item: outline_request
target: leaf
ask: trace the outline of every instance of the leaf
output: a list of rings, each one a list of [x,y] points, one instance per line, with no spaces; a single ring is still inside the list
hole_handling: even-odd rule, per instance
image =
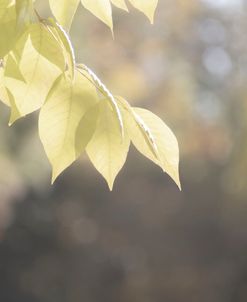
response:
[[[15,7],[14,5],[10,5],[11,1],[1,0],[0,3],[0,58],[2,58],[7,54],[14,44],[15,38],[16,18]]]
[[[125,0],[111,0],[112,3],[117,7],[126,11],[128,11],[128,8],[125,2]]]
[[[55,0],[49,0],[51,10],[57,21],[58,21],[68,32],[70,28],[75,14],[79,4],[80,0],[69,0],[71,1],[65,0],[59,0],[61,1]]]
[[[91,110],[89,116],[85,116],[85,113],[97,103],[98,99],[94,86],[84,77],[78,72],[76,72],[74,82],[71,82],[71,79],[62,75],[56,82],[52,88],[47,99],[40,112],[39,121],[39,133],[46,153],[52,166],[52,183],[59,175],[59,174],[75,161],[85,148],[94,131],[97,118],[97,110]]]
[[[26,26],[35,21],[35,18],[33,4],[33,0],[17,0],[16,3],[15,7],[16,9],[16,29],[20,32]]]
[[[17,119],[30,113],[40,108],[44,102],[49,91],[56,78],[65,70],[65,63],[63,54],[61,51],[61,47],[54,37],[46,28],[43,24],[31,24],[18,41],[12,53],[8,56],[5,69],[5,79],[6,87],[12,92],[19,114],[17,116],[12,114],[10,123],[12,123]],[[22,78],[16,78],[17,69]]]
[[[103,22],[110,27],[111,31],[113,32],[113,31],[112,10],[110,0],[81,0],[82,5]]]
[[[90,77],[91,81],[93,81],[98,90],[103,96],[105,99],[110,105],[118,121],[118,127],[120,131],[122,138],[124,135],[124,129],[122,115],[119,107],[117,102],[112,94],[108,89],[101,81],[95,73],[89,68],[86,65],[82,64],[77,64],[77,67],[79,71],[86,71]]]
[[[142,134],[150,151],[157,160],[159,160],[159,158],[158,149],[153,135],[151,131],[144,122],[141,118],[141,117],[137,115],[127,101],[120,97],[115,98],[117,99],[120,105],[123,109],[123,113],[125,109],[128,113],[128,116],[125,112],[124,120],[125,118],[125,123],[130,123],[130,124],[134,122],[135,124],[139,129],[139,130]]]
[[[125,123],[127,128],[127,132],[131,140],[136,148],[145,156],[158,165],[175,181],[179,188],[181,188],[179,177],[179,150],[177,140],[176,138],[168,126],[158,117],[156,115],[145,109],[137,108],[132,108],[133,113],[125,108],[124,113]],[[157,156],[153,152],[149,142],[146,137],[144,132],[142,130],[143,126],[145,127],[152,137],[153,142],[157,148]],[[140,120],[143,125],[141,127],[140,124]],[[123,103],[120,97],[119,100]]]
[[[158,4],[158,0],[129,0],[130,3],[137,9],[144,13],[149,19],[152,24],[154,20],[154,14]]]
[[[51,21],[52,26],[51,28],[56,36],[63,49],[64,56],[66,61],[66,65],[71,78],[72,79],[74,79],[75,69],[76,62],[75,61],[75,57],[74,50],[72,44],[68,35],[60,25],[52,19],[49,19],[50,23]]]
[[[125,0],[81,0],[83,6],[87,9],[102,21],[110,27],[113,33],[112,11],[111,3],[117,7],[122,9],[128,12],[128,8],[126,4]],[[154,15],[158,2],[158,0],[129,0],[130,3],[137,9],[145,14],[149,19],[152,24],[154,19]]]
[[[4,71],[3,67],[0,67],[0,99],[5,105],[10,106],[10,104],[8,94],[5,86],[4,79]]]
[[[130,143],[130,139],[126,134],[122,139],[119,132],[118,127],[118,121],[109,103],[103,100],[99,104],[99,117],[96,129],[94,134],[86,149],[88,155],[92,163],[95,167],[102,175],[106,180],[111,191],[112,190],[115,178],[123,166],[126,160]]]
[[[11,0],[1,0],[0,5],[0,23],[5,16],[6,9],[11,6]]]

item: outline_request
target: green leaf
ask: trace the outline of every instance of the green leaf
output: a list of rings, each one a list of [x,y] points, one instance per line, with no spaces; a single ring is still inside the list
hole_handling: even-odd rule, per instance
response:
[[[2,66],[0,68],[0,99],[5,105],[10,106],[10,103],[7,91],[5,86],[4,77],[4,70]]]
[[[85,148],[94,131],[97,118],[97,109],[90,110],[88,116],[84,114],[97,103],[98,99],[95,88],[90,81],[89,81],[78,72],[76,72],[74,81],[72,83],[71,79],[62,75],[55,83],[51,90],[47,99],[40,112],[39,123],[39,129],[40,137],[47,155],[52,166],[52,182],[70,165],[75,161]]]
[[[103,22],[110,27],[111,31],[113,32],[113,31],[112,10],[110,0],[81,0],[82,5]]]
[[[111,28],[111,29],[113,33],[112,11],[111,3],[117,7],[122,9],[128,12],[128,8],[126,4],[125,0],[81,0],[83,6]],[[154,19],[154,15],[158,2],[158,0],[129,0],[130,3],[137,9],[145,14],[149,19],[152,24]]]
[[[43,24],[31,24],[16,44],[11,56],[9,55],[6,63],[5,72],[5,80],[6,86],[11,92],[15,100],[15,103],[19,113],[17,116],[12,114],[10,123],[12,123],[17,119],[30,113],[40,108],[44,102],[49,91],[53,83],[65,68],[65,63],[63,54],[60,45],[54,37]],[[18,70],[21,77],[16,78],[17,70]]]
[[[175,181],[179,188],[181,188],[179,177],[179,152],[178,143],[176,138],[168,126],[158,117],[156,115],[145,109],[137,108],[132,108],[132,111],[129,110],[124,101],[120,98],[118,98],[124,107],[123,113],[128,135],[136,148],[145,156],[162,168],[163,171],[165,172]],[[154,152],[150,142],[155,145],[156,151]],[[147,139],[147,135],[149,138],[151,135],[151,139]]]
[[[158,4],[158,0],[129,0],[130,3],[137,9],[144,13],[149,19],[152,24],[154,20],[154,14]]]
[[[3,58],[9,51],[12,47],[15,41],[15,37],[16,33],[15,28],[16,30],[16,16],[15,7],[14,5],[10,5],[11,1],[1,0],[0,3],[0,58]]]
[[[16,3],[15,7],[16,9],[16,28],[19,33],[23,28],[24,28],[30,24],[30,23],[35,21],[35,17],[33,5],[33,0],[17,0]]]
[[[2,20],[6,18],[6,10],[10,7],[14,7],[13,5],[13,1],[11,0],[1,0],[0,3],[0,22],[2,22]]]
[[[51,10],[53,14],[59,23],[60,24],[67,30],[69,31],[70,28],[75,14],[79,4],[80,0],[69,0],[71,1],[65,0],[59,0],[61,1],[55,0],[49,0]]]
[[[52,25],[51,29],[53,30],[54,34],[57,38],[63,49],[63,51],[66,63],[66,67],[70,76],[72,80],[74,79],[75,69],[75,65],[76,65],[75,61],[75,57],[74,50],[72,44],[68,35],[60,25],[52,19],[49,19]]]
[[[128,11],[128,8],[125,2],[125,0],[111,0],[112,3],[117,7],[126,11]]]
[[[102,175],[106,180],[111,191],[112,190],[115,178],[123,166],[126,160],[130,143],[130,138],[126,135],[122,138],[118,129],[118,120],[111,107],[109,103],[103,100],[99,104],[99,117],[95,133],[94,134],[86,149],[88,155],[92,163],[95,167]]]
[[[134,121],[134,125],[137,126],[142,135],[145,140],[147,145],[149,148],[149,150],[158,161],[159,159],[158,149],[153,135],[151,131],[140,117],[134,111],[127,101],[120,97],[115,98],[118,100],[119,104],[122,108],[123,110],[125,123],[131,125]],[[126,111],[128,112],[126,114],[125,110]]]
[[[100,93],[110,105],[118,121],[118,127],[120,131],[122,138],[124,135],[124,129],[122,116],[118,103],[115,99],[115,98],[109,90],[101,81],[95,73],[89,68],[86,65],[82,64],[77,64],[77,67],[80,73],[81,71],[86,71],[90,77],[90,80],[94,82],[95,85]]]

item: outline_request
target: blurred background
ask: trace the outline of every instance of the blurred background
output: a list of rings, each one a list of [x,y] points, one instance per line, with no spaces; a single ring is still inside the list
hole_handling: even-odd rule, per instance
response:
[[[78,10],[71,33],[78,61],[85,63],[92,68],[114,93],[124,96],[131,104],[149,109],[161,117],[173,130],[179,141],[181,157],[180,169],[183,191],[179,191],[171,179],[158,168],[131,148],[127,163],[116,181],[114,191],[110,193],[104,180],[94,169],[85,156],[65,172],[53,186],[49,185],[51,172],[37,133],[37,114],[32,115],[9,128],[7,124],[9,111],[0,104],[0,279],[0,302],[178,302],[247,302],[247,62],[247,0],[160,0],[153,27],[142,14],[131,8],[130,14],[114,9],[115,41],[106,26],[82,8]],[[47,2],[39,0],[37,5],[42,15],[46,15]]]

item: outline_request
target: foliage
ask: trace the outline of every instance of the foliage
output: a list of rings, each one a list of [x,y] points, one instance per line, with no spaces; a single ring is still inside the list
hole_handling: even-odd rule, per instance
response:
[[[101,81],[92,70],[85,65],[76,63],[73,49],[68,32],[80,0],[49,0],[50,7],[55,18],[44,19],[40,17],[34,6],[33,0],[0,0],[0,98],[10,109],[10,125],[20,118],[40,109],[39,122],[39,131],[41,140],[53,170],[52,177],[52,182],[85,151],[96,169],[101,173],[108,183],[111,190],[115,179],[125,162],[131,141],[140,152],[158,165],[173,178],[180,188],[178,170],[179,154],[177,140],[171,131],[157,116],[146,110],[138,108],[132,108],[122,97],[114,96]],[[112,7],[109,0],[81,0],[82,5],[110,27],[113,32]],[[145,14],[152,22],[158,0],[130,0],[131,4]],[[111,0],[112,4],[127,11],[128,8],[124,0]]]

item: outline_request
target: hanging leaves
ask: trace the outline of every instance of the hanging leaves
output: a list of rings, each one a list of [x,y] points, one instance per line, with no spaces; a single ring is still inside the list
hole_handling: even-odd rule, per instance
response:
[[[18,119],[39,109],[39,135],[45,151],[52,167],[52,182],[85,151],[95,168],[105,178],[111,191],[112,190],[115,179],[125,163],[131,142],[145,156],[161,167],[163,171],[170,175],[180,188],[178,168],[179,156],[177,140],[165,123],[150,111],[139,108],[132,108],[127,101],[120,97],[115,97],[94,72],[84,64],[76,64],[73,47],[68,32],[80,0],[49,0],[51,9],[57,21],[51,18],[45,20],[40,17],[33,7],[34,0],[0,0],[0,98],[3,103],[10,107],[10,125]],[[126,0],[81,0],[82,5],[109,26],[113,30],[112,15],[112,4],[121,9],[128,11]],[[132,5],[141,11],[152,21],[158,0],[128,0]]]
[[[47,95],[53,83],[65,68],[65,63],[63,54],[61,51],[61,46],[44,24],[39,23],[30,25],[20,38],[16,43],[13,49],[8,56],[6,60],[5,75],[5,85],[12,93],[14,97],[17,110],[15,113],[12,112],[10,123],[12,123],[19,118],[28,114],[40,108],[44,102]]]
[[[80,1],[84,8],[85,8],[89,11],[108,26],[113,33],[112,7],[111,4],[119,8],[128,12],[128,8],[125,0],[59,0],[49,0],[51,10],[53,14],[59,23],[65,28],[69,31],[74,16]],[[151,23],[153,23],[155,11],[157,7],[158,0],[129,0],[133,7],[137,9],[146,15],[149,19]]]

